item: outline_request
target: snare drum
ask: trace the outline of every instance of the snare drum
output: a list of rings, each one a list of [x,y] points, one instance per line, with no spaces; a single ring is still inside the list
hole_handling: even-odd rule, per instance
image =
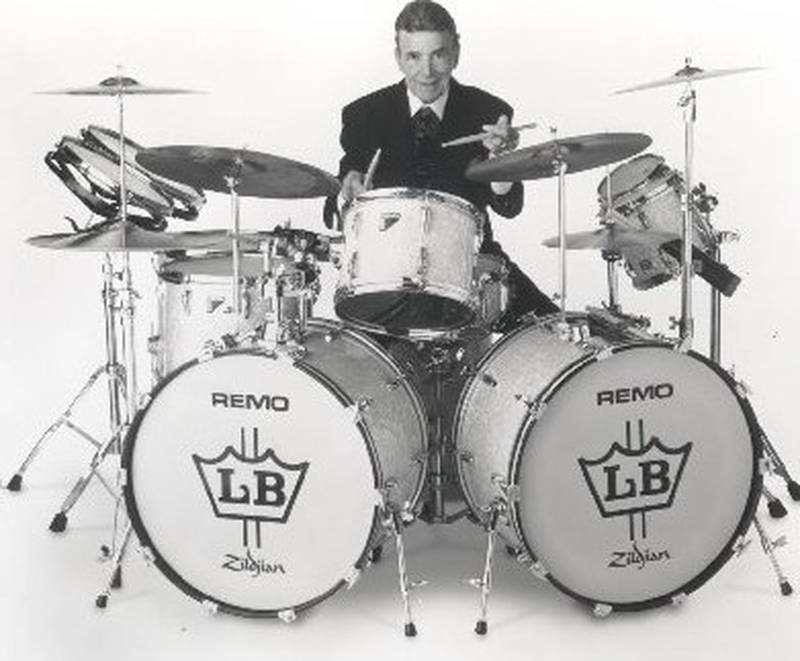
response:
[[[608,194],[610,189],[614,223],[624,228],[674,234],[677,240],[682,234],[684,181],[680,173],[666,165],[663,157],[653,154],[642,154],[615,168],[599,185],[597,190],[604,214],[609,205]],[[658,248],[643,245],[630,247],[622,250],[627,270],[636,289],[649,289],[677,277],[680,271],[680,266],[677,260]],[[713,245],[713,231],[700,213],[693,212],[693,242],[698,248],[707,249]]]
[[[606,611],[644,609],[677,600],[701,586],[730,558],[735,542],[743,536],[751,522],[761,493],[760,457],[762,453],[754,413],[729,375],[699,354],[682,352],[669,344],[604,323],[592,316],[574,315],[563,325],[559,317],[530,321],[490,348],[464,389],[458,407],[455,433],[462,487],[473,514],[485,523],[492,508],[501,507],[501,536],[520,552],[520,562],[571,596]]]
[[[433,191],[397,188],[375,190],[359,196],[345,212],[343,229],[345,242],[335,302],[336,315],[360,328],[374,332],[421,337],[464,327],[474,320],[480,305],[475,276],[476,256],[481,240],[483,214],[468,202],[452,195]]]
[[[426,418],[421,400],[396,363],[384,350],[361,334],[329,321],[311,320],[303,346],[290,351],[279,347],[276,352],[235,351],[187,364],[160,383],[134,421],[126,441],[123,464],[127,479],[123,492],[133,526],[141,542],[170,581],[209,608],[243,615],[291,617],[356,580],[372,548],[386,539],[380,516],[384,504],[413,514],[424,482],[427,439]]]

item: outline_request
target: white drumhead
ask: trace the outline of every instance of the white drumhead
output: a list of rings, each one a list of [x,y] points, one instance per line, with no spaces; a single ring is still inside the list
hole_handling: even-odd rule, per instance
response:
[[[238,352],[190,365],[170,377],[157,392],[132,429],[126,452],[127,485],[126,496],[133,523],[144,545],[151,546],[162,571],[195,599],[209,599],[232,611],[262,614],[307,606],[336,589],[360,561],[367,547],[377,503],[375,473],[368,444],[352,413],[329,388],[285,358]]]
[[[564,379],[550,399],[540,419],[525,431],[517,455],[514,478],[520,489],[516,513],[518,526],[528,548],[561,587],[573,595],[594,602],[639,607],[697,587],[722,565],[736,536],[743,533],[758,494],[755,486],[757,455],[744,405],[724,378],[703,360],[665,347],[641,346],[624,348],[605,360],[594,361]]]

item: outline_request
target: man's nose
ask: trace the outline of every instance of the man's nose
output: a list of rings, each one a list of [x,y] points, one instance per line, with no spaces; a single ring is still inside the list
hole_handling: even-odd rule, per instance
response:
[[[422,58],[420,68],[420,72],[425,79],[430,78],[433,70],[432,61],[430,58]]]

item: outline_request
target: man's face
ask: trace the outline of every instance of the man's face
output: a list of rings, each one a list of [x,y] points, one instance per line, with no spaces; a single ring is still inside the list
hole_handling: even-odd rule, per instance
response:
[[[398,31],[397,36],[397,46],[395,52],[397,63],[404,76],[409,90],[424,103],[432,103],[447,89],[452,72],[458,64],[459,48],[454,36],[446,32],[424,31]]]

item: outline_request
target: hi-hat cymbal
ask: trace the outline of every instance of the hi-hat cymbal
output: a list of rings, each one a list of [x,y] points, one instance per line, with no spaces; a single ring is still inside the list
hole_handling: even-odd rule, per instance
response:
[[[50,249],[95,252],[145,252],[191,250],[220,251],[230,251],[232,246],[231,234],[225,230],[192,231],[182,232],[156,232],[145,230],[130,222],[125,223],[117,222],[97,229],[74,233],[65,233],[34,236],[25,240],[31,245]],[[258,248],[259,242],[271,236],[269,232],[240,233],[239,242],[243,250]]]
[[[567,164],[567,174],[590,169],[619,161],[630,157],[644,150],[651,144],[652,140],[649,136],[639,133],[599,133],[557,139],[521,149],[477,163],[469,167],[466,172],[467,178],[483,183],[521,181],[552,177],[558,174],[555,164],[558,160]]]
[[[621,94],[661,87],[688,83],[720,77],[734,75],[759,70],[763,70],[763,67],[747,67],[707,70],[692,66],[688,59],[686,65],[669,77],[640,84],[627,88],[617,90],[612,94]]]
[[[611,225],[596,230],[566,234],[566,250],[599,250],[618,253],[628,248],[645,246],[655,248],[676,238],[678,234],[645,230],[638,230],[621,228]],[[542,242],[545,247],[560,247],[559,237],[555,236],[547,239]]]
[[[143,150],[136,155],[136,162],[155,173],[200,189],[226,193],[230,191],[230,183],[235,180],[237,193],[242,196],[269,198],[310,198],[334,195],[339,192],[340,185],[337,179],[325,171],[297,161],[264,153],[240,149],[200,146],[178,146],[159,147]]]
[[[66,95],[91,96],[145,95],[186,94],[200,93],[194,90],[149,86],[141,84],[133,78],[122,76],[116,76],[105,79],[96,85],[39,92],[43,94]]]

